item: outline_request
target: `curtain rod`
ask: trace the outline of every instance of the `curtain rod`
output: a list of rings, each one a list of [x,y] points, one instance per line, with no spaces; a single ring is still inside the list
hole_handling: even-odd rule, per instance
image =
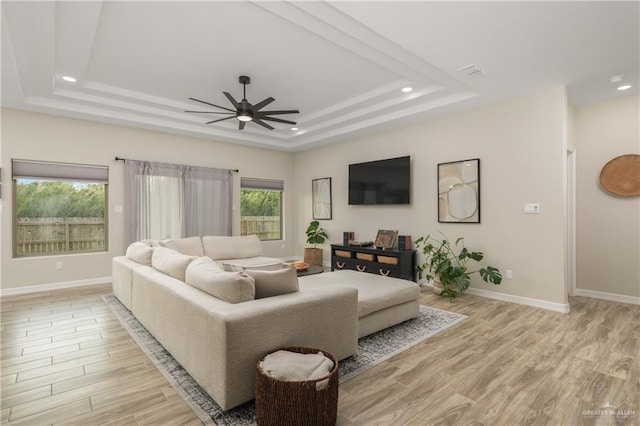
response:
[[[115,161],[119,161],[126,162],[126,160],[127,159],[116,156],[115,159]],[[237,173],[239,172],[239,169],[230,169],[230,171]]]

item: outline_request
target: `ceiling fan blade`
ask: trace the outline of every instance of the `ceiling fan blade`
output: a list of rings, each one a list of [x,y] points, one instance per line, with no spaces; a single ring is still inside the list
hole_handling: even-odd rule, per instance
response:
[[[266,106],[272,102],[276,100],[270,96],[269,98],[265,99],[262,101],[254,105],[253,104],[253,108],[254,112],[257,111]]]
[[[239,130],[243,130],[246,124],[246,122],[244,121],[238,120],[239,122]]]
[[[194,113],[213,114],[222,114],[229,115],[234,114],[236,113],[230,112],[221,112],[203,111],[198,111],[186,110],[185,113]]]
[[[223,93],[231,103],[236,109],[239,107],[239,103],[234,99],[232,95],[231,95],[227,92],[223,92]]]
[[[269,117],[263,117],[261,116],[257,118],[259,119],[268,121],[272,121],[282,123],[290,124],[294,125],[297,123],[293,121],[292,121],[275,118]]]
[[[251,121],[270,130],[272,130],[275,128],[269,125],[270,124],[265,123],[259,119],[254,117],[255,118]]]
[[[227,117],[211,121],[204,123],[206,124],[210,124],[215,123],[221,121],[231,119],[236,117],[234,116],[230,116],[228,117]]]
[[[235,113],[237,111],[228,108],[217,105],[204,101],[193,98],[188,98],[191,100],[205,104],[228,111]]]
[[[299,113],[299,110],[278,110],[274,111],[261,111],[258,113],[265,115],[271,115],[288,114]]]

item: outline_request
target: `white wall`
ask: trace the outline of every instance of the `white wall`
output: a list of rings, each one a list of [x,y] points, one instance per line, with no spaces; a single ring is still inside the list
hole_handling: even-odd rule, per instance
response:
[[[305,245],[304,230],[311,219],[311,179],[331,176],[333,189],[333,220],[320,222],[329,234],[331,243],[342,243],[342,231],[355,231],[357,240],[372,240],[378,229],[398,229],[400,234],[408,234],[416,237],[441,231],[453,239],[463,235],[469,248],[485,251],[485,263],[513,271],[513,278],[496,287],[475,277],[471,287],[546,302],[551,309],[566,310],[567,294],[565,273],[566,235],[566,187],[567,109],[565,89],[557,86],[529,96],[501,102],[473,110],[297,154],[295,158],[295,191],[297,195],[295,210],[297,238],[296,252],[301,252]],[[347,202],[348,164],[410,154],[412,158],[412,200],[410,206],[349,206]],[[437,222],[437,163],[480,157],[481,165],[481,224],[445,224]],[[541,214],[523,214],[523,203],[541,203]],[[324,254],[326,263],[330,255],[328,243]]]
[[[71,283],[81,280],[99,279],[111,276],[111,257],[125,253],[123,213],[114,213],[114,206],[124,204],[124,163],[114,161],[115,156],[134,159],[240,170],[234,179],[234,199],[237,208],[233,215],[234,234],[239,234],[239,185],[241,176],[285,180],[285,195],[293,192],[293,153],[259,149],[117,126],[2,108],[1,152],[3,212],[1,216],[0,236],[2,234],[0,288],[4,290],[20,287],[56,283]],[[109,251],[105,253],[39,257],[12,259],[12,205],[11,158],[105,165],[109,166]],[[263,242],[264,254],[283,258],[294,254],[294,229],[293,214],[294,197],[285,196],[285,241]],[[64,269],[59,271],[54,268],[56,261],[63,261]]]
[[[577,169],[577,294],[614,299],[640,304],[640,197],[621,197],[612,195],[601,188],[599,181],[600,171],[607,162],[622,154],[640,154],[640,97],[636,95],[575,108],[575,122]]]

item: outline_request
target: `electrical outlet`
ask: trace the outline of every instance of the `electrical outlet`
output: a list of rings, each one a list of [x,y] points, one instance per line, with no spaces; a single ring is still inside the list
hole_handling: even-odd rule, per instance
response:
[[[506,269],[505,272],[505,278],[507,279],[511,279],[513,278],[512,271],[511,269]]]
[[[63,268],[63,262],[59,261],[57,261],[55,265],[57,271],[58,270],[62,270]]]

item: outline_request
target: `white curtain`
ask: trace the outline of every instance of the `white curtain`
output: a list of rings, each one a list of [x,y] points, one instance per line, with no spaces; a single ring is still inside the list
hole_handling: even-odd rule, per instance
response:
[[[130,160],[126,160],[126,188],[127,208],[126,231],[128,243],[143,239],[161,239],[168,236],[175,238],[203,235],[231,235],[232,226],[231,215],[232,181],[231,171],[227,170]]]

